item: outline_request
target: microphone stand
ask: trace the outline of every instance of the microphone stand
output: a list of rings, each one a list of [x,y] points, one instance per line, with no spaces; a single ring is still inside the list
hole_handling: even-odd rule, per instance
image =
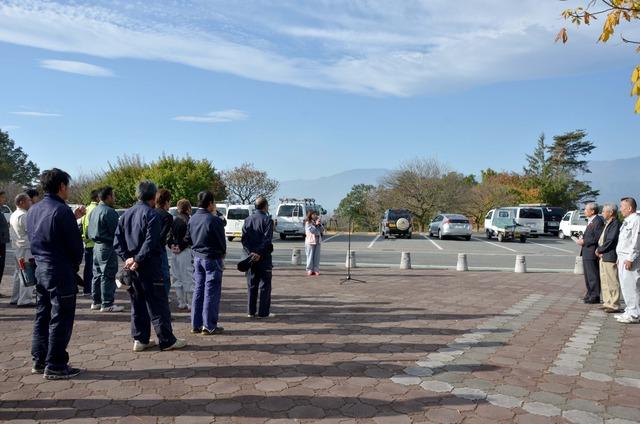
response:
[[[346,263],[347,267],[347,277],[340,280],[338,284],[344,284],[348,282],[366,283],[366,281],[358,279],[352,278],[351,273],[351,254],[350,256],[351,249],[351,245],[352,223],[352,218],[350,215],[348,226],[348,247]]]

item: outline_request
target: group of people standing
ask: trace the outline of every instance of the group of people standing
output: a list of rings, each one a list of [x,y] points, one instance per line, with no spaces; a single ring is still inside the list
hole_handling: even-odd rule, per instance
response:
[[[153,325],[160,350],[174,350],[186,347],[186,341],[174,335],[169,304],[169,290],[172,279],[180,310],[191,309],[191,334],[213,335],[224,331],[218,323],[226,243],[223,221],[215,214],[215,201],[212,192],[204,191],[198,194],[198,208],[193,215],[190,202],[184,198],[177,202],[178,215],[174,218],[169,212],[171,194],[147,180],[139,183],[136,192],[138,201],[120,217],[114,208],[115,194],[111,187],[105,187],[92,193],[91,205],[73,210],[67,205],[70,175],[60,169],[55,168],[43,172],[40,178],[45,197],[33,206],[27,193],[16,197],[16,236],[11,236],[17,256],[33,260],[35,270],[36,311],[32,343],[32,374],[43,374],[46,379],[68,379],[80,373],[79,369],[71,367],[66,349],[71,337],[75,315],[78,284],[92,299],[91,310],[107,313],[124,311],[124,307],[115,303],[116,275],[127,289],[131,303],[131,330],[134,352],[140,352],[157,345],[150,334]],[[273,222],[268,213],[268,200],[260,196],[256,201],[256,212],[244,221],[242,244],[252,264],[246,275],[248,288],[247,313],[250,318],[270,318],[271,291]],[[0,221],[0,247],[8,239]],[[84,281],[77,276],[83,257],[85,261]],[[6,252],[1,251],[0,260],[4,260]],[[124,263],[119,266],[118,257]]]
[[[611,203],[604,204],[602,208],[602,216],[598,215],[598,206],[594,203],[586,204],[585,211],[588,223],[583,235],[576,243],[581,246],[581,254],[583,263],[586,291],[583,301],[588,304],[598,304],[602,301],[601,308],[608,313],[616,313],[615,318],[622,323],[640,323],[640,216],[637,212],[637,204],[634,198],[626,197],[621,199],[619,211],[624,218],[621,224],[618,218],[618,205]],[[621,312],[620,293],[625,303],[625,309]]]

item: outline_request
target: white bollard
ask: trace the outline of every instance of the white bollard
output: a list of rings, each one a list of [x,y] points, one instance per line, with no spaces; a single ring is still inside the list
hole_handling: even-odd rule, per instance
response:
[[[526,260],[524,255],[517,255],[516,258],[514,273],[525,273],[527,272],[526,265]]]
[[[467,257],[465,253],[459,253],[457,262],[456,271],[468,271],[468,268]]]
[[[584,273],[583,263],[582,258],[581,256],[577,256],[575,260],[574,270],[574,274],[578,274],[583,275]]]
[[[292,253],[291,264],[294,265],[301,265],[302,261],[301,260],[301,249],[293,249]]]
[[[411,257],[410,252],[402,252],[401,255],[400,269],[404,269],[403,270],[412,268],[411,261]]]
[[[356,252],[354,251],[349,251],[347,254],[346,258],[345,267],[348,268],[355,268],[357,267],[356,256]]]

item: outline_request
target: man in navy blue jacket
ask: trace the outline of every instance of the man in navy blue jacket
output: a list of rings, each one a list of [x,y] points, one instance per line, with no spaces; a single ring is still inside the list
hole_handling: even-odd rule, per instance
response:
[[[114,248],[125,263],[125,268],[137,273],[138,278],[134,282],[131,291],[131,330],[134,341],[133,352],[141,352],[156,345],[150,337],[150,328],[153,324],[159,343],[160,350],[171,350],[183,348],[186,344],[185,340],[175,338],[172,330],[170,309],[163,281],[161,262],[164,246],[161,242],[161,218],[154,209],[157,186],[151,181],[147,180],[139,183],[136,193],[139,201],[125,212],[120,219],[115,233]]]
[[[245,250],[253,259],[254,263],[247,273],[248,295],[248,317],[253,317],[264,318],[272,317],[275,315],[270,313],[272,269],[272,256],[273,220],[268,214],[268,200],[259,196],[255,203],[256,211],[245,219],[242,231],[242,244]],[[257,305],[259,297],[259,310]]]
[[[194,258],[194,285],[191,314],[193,334],[211,335],[221,333],[224,329],[218,325],[219,309],[223,271],[224,265],[223,260],[226,253],[226,241],[223,221],[215,213],[215,203],[213,194],[207,190],[198,194],[198,209],[189,221],[186,235],[187,243],[191,245]]]
[[[31,207],[27,216],[27,231],[31,246],[31,250],[36,262],[36,283],[37,303],[32,342],[32,357],[33,361],[32,374],[43,374],[46,379],[67,379],[79,375],[80,369],[69,367],[69,356],[66,350],[71,337],[75,315],[77,286],[75,277],[84,254],[84,248],[80,231],[76,222],[84,213],[84,208],[80,208],[74,213],[65,202],[68,196],[69,174],[56,168],[43,172],[40,178],[45,194],[44,199]]]

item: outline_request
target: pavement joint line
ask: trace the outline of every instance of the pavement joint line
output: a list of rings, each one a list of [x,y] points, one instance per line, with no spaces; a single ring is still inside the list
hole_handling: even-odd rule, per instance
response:
[[[367,248],[369,248],[369,249],[373,247],[373,246],[381,236],[380,235],[379,233],[371,242],[368,246]]]
[[[489,244],[493,246],[501,248],[515,253],[519,253],[515,250],[499,244],[484,240],[479,239],[474,237],[473,239],[479,241]]]
[[[545,244],[538,243],[531,241],[529,241],[529,243],[540,246],[568,253],[575,253],[569,250],[559,248],[554,246],[550,246]]]

